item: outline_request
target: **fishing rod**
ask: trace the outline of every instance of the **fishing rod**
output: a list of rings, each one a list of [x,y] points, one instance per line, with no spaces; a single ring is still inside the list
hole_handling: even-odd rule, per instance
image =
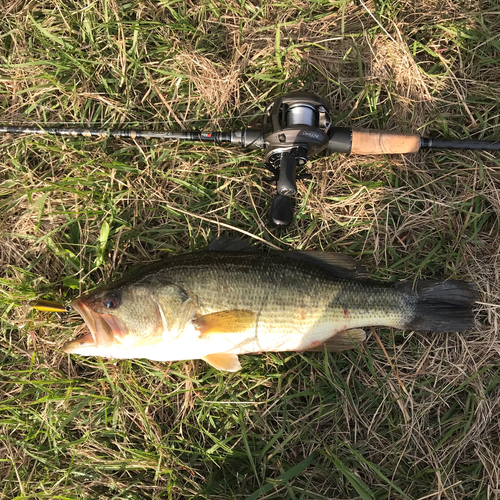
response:
[[[269,214],[270,225],[286,228],[292,221],[291,199],[297,192],[296,180],[311,177],[309,173],[297,175],[297,168],[305,165],[310,157],[325,151],[327,155],[337,153],[367,155],[412,153],[424,149],[450,149],[496,151],[500,151],[500,141],[453,140],[424,138],[416,134],[405,134],[389,131],[367,130],[357,130],[344,127],[332,127],[330,115],[326,103],[317,95],[307,92],[294,92],[280,97],[271,103],[265,111],[260,129],[245,128],[237,131],[221,132],[186,131],[180,132],[158,132],[141,130],[76,128],[55,128],[11,126],[0,126],[0,134],[34,134],[41,135],[159,139],[222,144],[226,143],[248,150],[264,149],[264,165],[274,175],[266,180],[276,182],[276,191]]]

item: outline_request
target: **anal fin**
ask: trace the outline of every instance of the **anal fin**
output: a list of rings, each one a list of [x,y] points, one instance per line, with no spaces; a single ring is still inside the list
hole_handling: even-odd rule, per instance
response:
[[[305,351],[318,352],[324,352],[325,348],[329,352],[340,352],[345,350],[354,349],[357,345],[362,343],[366,338],[366,332],[362,329],[350,329],[348,330],[340,331],[323,343],[316,346],[305,349]]]
[[[226,353],[217,353],[204,356],[202,359],[208,363],[215,368],[224,371],[235,372],[241,369],[241,365],[236,354]]]

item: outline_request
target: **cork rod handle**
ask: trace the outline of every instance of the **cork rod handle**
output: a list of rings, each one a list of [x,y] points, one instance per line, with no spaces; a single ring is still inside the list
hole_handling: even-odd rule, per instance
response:
[[[352,130],[352,142],[351,153],[364,155],[387,154],[394,154],[416,152],[420,149],[420,143],[421,139],[419,135],[415,134],[403,134],[384,131],[366,130]]]

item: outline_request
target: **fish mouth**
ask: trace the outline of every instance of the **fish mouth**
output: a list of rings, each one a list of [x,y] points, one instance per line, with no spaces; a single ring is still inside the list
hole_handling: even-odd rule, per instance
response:
[[[74,310],[80,314],[90,332],[74,340],[68,342],[63,345],[62,350],[68,354],[77,352],[87,348],[110,347],[117,340],[121,343],[125,332],[122,322],[117,318],[109,314],[99,314],[94,311],[84,303],[82,299],[75,299],[71,304]]]

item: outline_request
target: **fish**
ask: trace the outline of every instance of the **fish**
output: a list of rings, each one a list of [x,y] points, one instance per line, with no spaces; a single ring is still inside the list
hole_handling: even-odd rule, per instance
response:
[[[65,353],[119,359],[144,358],[161,362],[201,359],[220,370],[231,372],[241,369],[239,355],[268,352],[293,351],[341,351],[358,347],[366,338],[364,327],[382,326],[415,331],[454,332],[466,330],[474,325],[473,305],[477,299],[477,288],[474,283],[460,280],[419,280],[387,283],[371,280],[363,267],[352,257],[337,253],[317,251],[260,251],[241,238],[224,236],[212,241],[205,250],[173,256],[140,270],[132,276],[99,288],[72,301],[71,306],[81,315],[89,332],[63,346]]]

